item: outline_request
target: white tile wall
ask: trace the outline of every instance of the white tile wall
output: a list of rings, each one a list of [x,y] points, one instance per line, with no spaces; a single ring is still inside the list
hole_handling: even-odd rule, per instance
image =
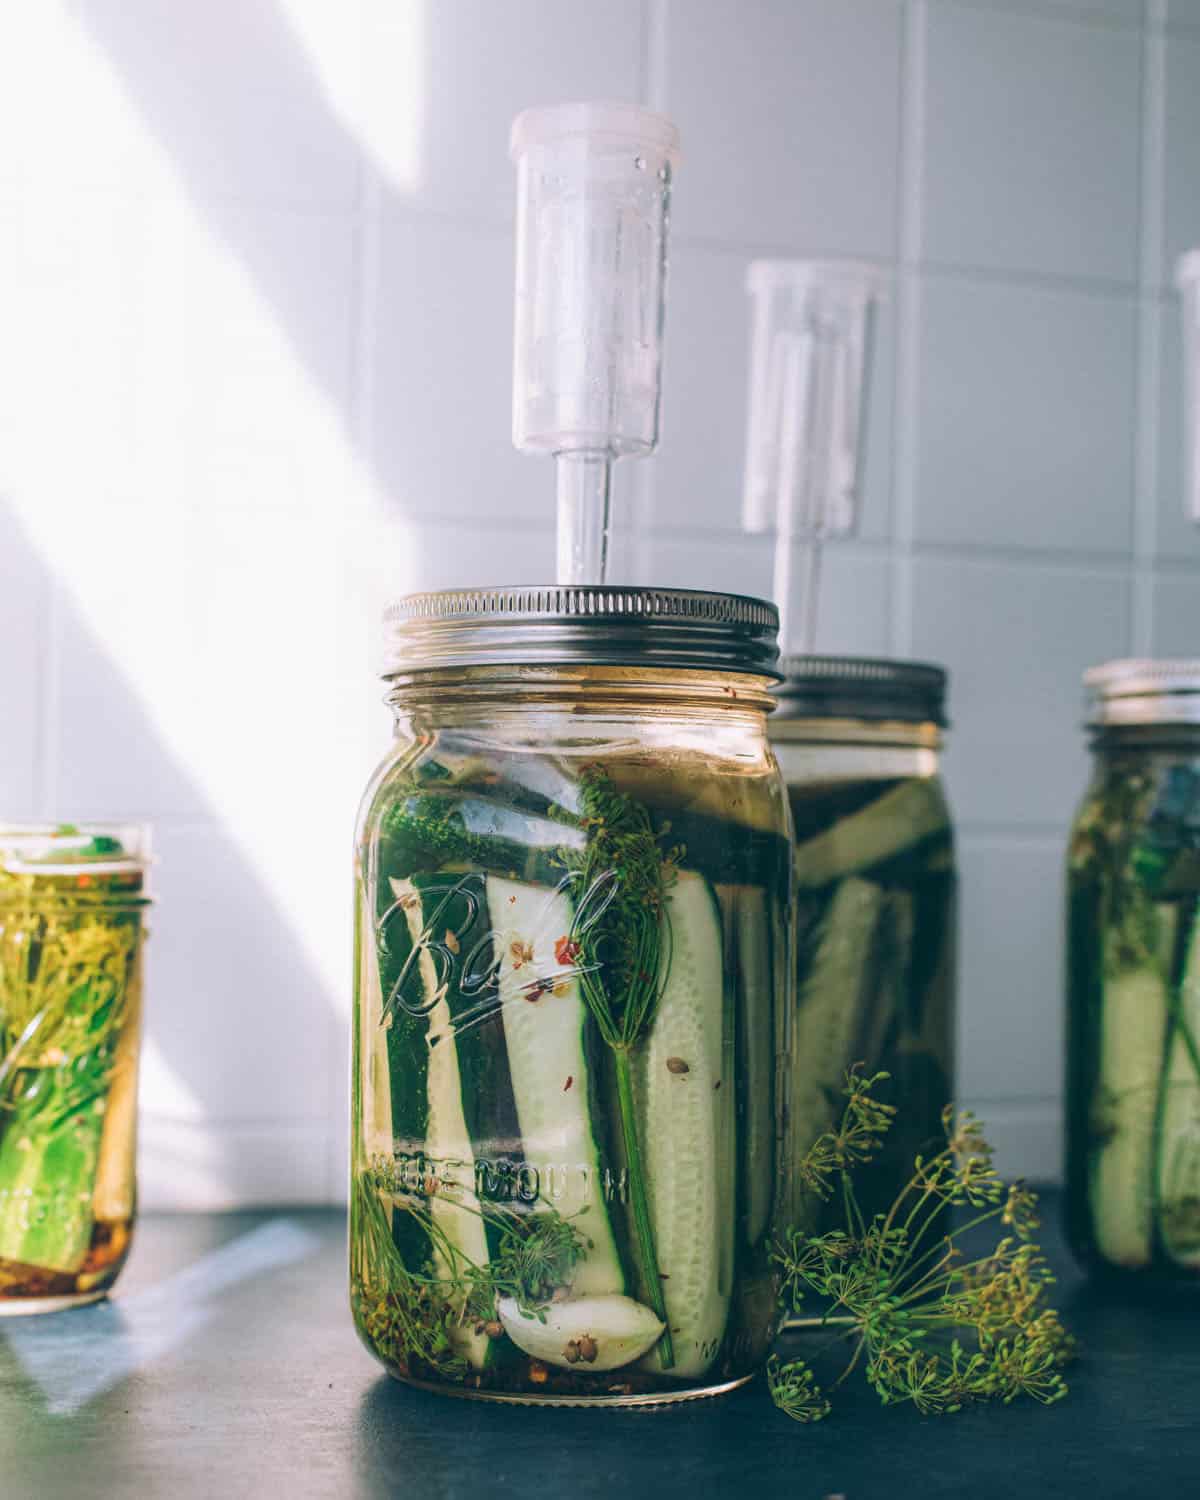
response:
[[[914,567],[913,655],[947,664],[953,677],[949,712],[954,722],[946,762],[955,812],[969,830],[974,824],[1014,829],[1063,828],[1073,815],[1087,772],[1080,726],[1080,676],[1087,665],[1125,652],[1130,632],[1130,584],[1120,571],[1090,572],[1043,563],[1027,565],[960,556],[952,558],[920,558]]]
[[[515,456],[508,442],[512,274],[509,118],[522,105],[577,96],[639,98],[675,114],[685,139],[675,198],[662,453],[653,471],[618,471],[616,576],[763,592],[771,581],[769,540],[738,535],[746,350],[744,262],[759,254],[840,253],[873,259],[894,273],[874,372],[862,535],[828,552],[820,647],[929,655],[953,670],[949,774],[965,855],[961,1060],[964,1093],[994,1123],[1007,1165],[1043,1176],[1058,1169],[1059,849],[1085,774],[1077,678],[1088,662],[1133,649],[1200,653],[1200,535],[1180,521],[1177,303],[1165,290],[1177,252],[1200,239],[1200,6],[1186,1],[1126,0],[526,0],[500,7],[482,0],[229,0],[175,8],[148,0],[53,0],[12,10],[0,37],[0,609],[0,772],[6,815],[139,814],[155,818],[160,859],[151,961],[142,1169],[148,1203],[324,1200],[343,1191],[349,991],[349,843],[357,794],[388,735],[373,668],[378,604],[410,588],[547,578],[553,566],[551,466]]]
[[[990,1103],[1054,1101],[1059,1092],[1063,1048],[1059,1025],[1062,979],[1061,902],[1044,898],[1039,902],[1013,903],[1012,892],[1026,884],[1044,893],[1055,893],[1061,884],[1064,855],[1064,840],[994,838],[967,835],[960,843],[962,962],[976,977],[978,1002],[963,1011],[959,1028],[960,1088],[984,1110]]]
[[[918,359],[921,379],[917,395],[916,538],[941,544],[1090,551],[1126,555],[1130,546],[1133,499],[1133,412],[1136,333],[1134,302],[1057,287],[999,282],[981,284],[957,278],[932,278],[922,290]]]
[[[980,268],[1134,280],[1139,222],[1130,209],[1138,191],[1140,60],[1139,36],[1131,29],[1081,26],[1064,15],[1031,15],[935,4],[929,14],[926,63],[925,252],[931,261]]]
[[[1196,167],[1196,143],[1200,136],[1200,37],[1181,34],[1169,38],[1166,65],[1165,152],[1166,207],[1165,220],[1163,282],[1172,283],[1177,256],[1200,243],[1200,174]]]
[[[666,0],[663,104],[684,133],[686,157],[673,210],[678,234],[740,247],[756,243],[786,252],[886,256],[896,251],[896,176],[901,77],[901,6],[894,0],[793,0],[785,5],[774,0]]]

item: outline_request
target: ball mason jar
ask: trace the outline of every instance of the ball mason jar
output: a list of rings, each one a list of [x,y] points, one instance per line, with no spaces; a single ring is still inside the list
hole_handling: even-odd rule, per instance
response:
[[[90,825],[0,827],[0,1315],[55,1310],[100,1299],[114,1282],[128,1254],[134,1222],[138,1059],[141,1015],[141,959],[149,838],[145,828]]]
[[[1126,661],[1097,666],[1085,675],[1093,769],[1069,842],[1066,1076],[1066,1199],[1069,1240],[1078,1260],[1091,1269],[1135,1274],[1149,1280],[1200,1277],[1200,838],[1200,661]]]
[[[867,1215],[886,1210],[911,1175],[914,1157],[943,1140],[942,1111],[952,1098],[954,1084],[957,881],[952,823],[939,772],[947,674],[938,666],[904,661],[813,655],[787,659],[769,732],[786,782],[795,828],[796,1009],[793,1033],[792,1127],[801,1152],[841,1117],[843,1073],[853,1064],[892,1075],[879,1095],[899,1109],[878,1158],[860,1170],[859,1198]],[[806,1212],[822,1214],[810,1201]]]
[[[774,607],[736,596],[625,588],[555,587],[412,596],[390,610],[387,670],[396,741],[365,794],[357,835],[357,961],[352,1093],[351,1302],[361,1339],[395,1377],[456,1394],[524,1402],[589,1405],[649,1404],[721,1393],[753,1376],[778,1323],[770,1249],[787,1161],[781,1091],[788,1065],[791,882],[788,804],[764,728],[776,657]]]

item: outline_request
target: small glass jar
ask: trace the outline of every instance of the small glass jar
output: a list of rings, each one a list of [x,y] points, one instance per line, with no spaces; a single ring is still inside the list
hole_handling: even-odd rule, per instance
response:
[[[911,1175],[914,1158],[943,1140],[942,1112],[953,1096],[954,1079],[957,879],[952,824],[938,769],[947,674],[939,667],[920,663],[830,656],[789,658],[769,731],[787,786],[795,830],[797,984],[792,1095],[794,1135],[801,1152],[840,1118],[844,1072],[853,1064],[892,1075],[880,1095],[899,1109],[879,1156],[859,1173],[858,1197],[866,1213],[885,1212]]]
[[[391,610],[388,670],[397,739],[366,793],[357,836],[357,951],[353,1083],[351,1302],[360,1337],[391,1374],[415,1384],[482,1398],[571,1405],[649,1404],[715,1394],[747,1380],[761,1367],[778,1321],[770,1247],[789,1152],[781,1146],[790,952],[790,828],[786,798],[764,728],[776,656],[776,611],[760,601],[680,591],[574,587],[415,596]]]
[[[1200,661],[1115,661],[1086,673],[1094,773],[1072,829],[1068,855],[1068,970],[1066,1062],[1067,1219],[1070,1244],[1078,1259],[1090,1269],[1134,1274],[1151,1280],[1200,1277],[1200,839]]]
[[[0,828],[0,1315],[51,1311],[100,1299],[113,1283],[127,1258],[134,1223],[137,1084],[141,1007],[141,956],[148,840],[146,829],[105,825]]]

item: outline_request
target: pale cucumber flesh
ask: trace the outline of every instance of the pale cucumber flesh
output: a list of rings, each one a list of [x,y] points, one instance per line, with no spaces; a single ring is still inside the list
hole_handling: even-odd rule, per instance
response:
[[[701,876],[681,870],[667,897],[663,951],[670,954],[670,972],[652,1024],[633,1062],[633,1081],[639,1133],[658,1262],[674,1348],[673,1376],[692,1377],[706,1372],[720,1351],[728,1316],[730,1285],[721,1273],[728,1252],[723,1239],[736,1214],[732,1161],[724,1146],[733,1127],[734,1090],[716,1085],[725,1081],[723,952],[719,909],[712,888]],[[658,1368],[656,1352],[642,1361],[645,1368]]]
[[[434,960],[422,938],[424,922],[423,906],[412,883],[396,882],[398,898],[413,897],[404,908],[418,955],[419,977],[423,993],[430,998],[442,991],[429,1013],[427,1072],[428,1116],[425,1150],[428,1167],[439,1183],[429,1200],[429,1214],[448,1242],[449,1251],[435,1238],[433,1256],[435,1272],[440,1277],[456,1282],[462,1279],[464,1264],[455,1260],[460,1255],[466,1267],[486,1268],[490,1257],[486,1233],[475,1189],[475,1161],[464,1114],[455,1035],[444,988],[439,986]],[[484,1334],[476,1335],[464,1320],[452,1334],[455,1345],[473,1369],[482,1369],[487,1365],[491,1342]]]
[[[496,976],[513,1091],[525,1159],[536,1172],[542,1201],[576,1226],[590,1244],[575,1273],[572,1289],[574,1296],[625,1292],[626,1285],[609,1218],[609,1196],[614,1188],[597,1144],[589,1103],[594,1085],[584,1040],[589,1015],[569,961],[560,960],[556,952],[571,933],[574,909],[566,892],[488,876],[487,896],[498,968]]]

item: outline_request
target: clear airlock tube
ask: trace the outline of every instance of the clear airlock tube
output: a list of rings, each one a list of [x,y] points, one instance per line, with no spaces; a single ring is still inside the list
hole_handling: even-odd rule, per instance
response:
[[[755,261],[748,268],[746,286],[752,300],[750,374],[742,525],[749,532],[776,531],[773,595],[781,616],[780,641],[784,653],[811,654],[815,642],[822,545],[827,538],[854,532],[860,502],[865,399],[870,367],[874,309],[887,282],[879,269],[847,262]],[[797,543],[801,543],[800,624],[793,637],[793,562]]]
[[[525,111],[514,121],[510,146],[518,177],[513,402],[513,442],[521,452],[553,455],[557,462],[559,583],[606,582],[611,464],[617,457],[649,455],[657,444],[669,198],[680,143],[676,128],[665,118],[630,105],[585,103]]]

